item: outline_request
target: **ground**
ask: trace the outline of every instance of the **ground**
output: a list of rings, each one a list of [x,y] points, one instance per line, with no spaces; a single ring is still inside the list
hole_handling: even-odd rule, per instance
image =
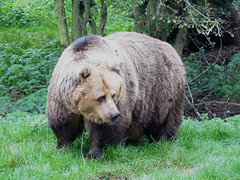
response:
[[[208,114],[209,118],[219,117],[222,118],[230,117],[235,115],[240,114],[240,103],[239,105],[240,99],[229,100],[223,99],[212,99],[208,98],[210,99],[206,99],[202,102],[199,101],[199,102],[195,104],[195,107],[200,114]],[[197,118],[196,114],[195,114],[190,106],[186,105],[185,104],[184,115],[188,117]]]

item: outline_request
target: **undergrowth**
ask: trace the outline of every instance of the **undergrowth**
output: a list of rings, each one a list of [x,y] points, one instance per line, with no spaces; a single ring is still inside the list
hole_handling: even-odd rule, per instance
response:
[[[0,11],[0,89],[0,115],[5,115],[16,110],[18,110],[35,113],[45,113],[46,95],[48,85],[52,71],[62,51],[60,45],[54,11],[54,4],[52,0],[41,1],[31,1],[25,0],[21,1],[17,0],[9,0],[11,1],[2,0],[0,3],[1,6]]]
[[[25,0],[20,1],[18,0],[1,0],[0,3],[1,6],[0,11],[0,26],[3,28],[14,26],[23,27],[27,27],[35,25],[49,25],[49,24],[54,22],[55,17],[54,12],[54,5],[53,1],[49,0],[41,1],[35,0],[31,1]]]
[[[0,114],[5,114],[13,111],[17,109],[28,112],[35,112],[44,113],[45,111],[46,98],[47,88],[52,72],[60,54],[61,54],[60,47],[57,41],[47,42],[43,43],[41,48],[33,47],[26,49],[22,48],[21,44],[15,43],[10,44],[6,44],[3,46],[0,45],[0,60],[1,58],[0,67]]]
[[[228,99],[227,98],[240,98],[240,83],[239,85],[240,79],[240,53],[234,55],[229,63],[225,65],[224,63],[220,65],[218,64],[213,65],[210,63],[207,65],[203,65],[203,62],[200,60],[205,52],[202,50],[196,53],[192,53],[189,57],[183,59],[187,73],[187,79],[189,83],[189,86],[192,92],[195,97],[202,96],[206,96],[204,95],[210,94],[216,97]],[[201,74],[204,74],[195,80],[196,81],[191,82],[194,78]],[[206,70],[208,70],[206,73],[203,73]],[[190,89],[187,89],[188,94]]]
[[[240,165],[240,146],[239,142],[240,136],[240,115],[223,120],[218,118],[210,120],[206,116],[202,117],[202,122],[185,119],[180,127],[178,139],[171,141],[167,141],[148,143],[145,137],[136,145],[127,145],[123,142],[115,146],[109,146],[105,148],[103,157],[98,161],[92,160],[87,160],[83,157],[87,154],[90,144],[89,135],[86,131],[83,142],[81,142],[81,136],[71,145],[61,150],[56,148],[56,139],[53,133],[50,129],[45,115],[33,115],[18,111],[9,114],[5,117],[0,118],[1,127],[0,132],[0,154],[1,158],[0,165],[0,177],[3,179],[101,179],[239,179],[240,175],[239,171]]]

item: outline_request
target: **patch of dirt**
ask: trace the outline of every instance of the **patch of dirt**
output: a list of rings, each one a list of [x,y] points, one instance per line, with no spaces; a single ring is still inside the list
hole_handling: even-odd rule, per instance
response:
[[[207,113],[210,119],[214,118],[215,117],[225,118],[230,117],[235,115],[240,114],[240,99],[225,100],[221,99],[207,99],[203,101],[196,101],[196,103],[194,105],[195,110],[201,114],[205,114]],[[192,107],[189,106],[191,105],[186,104],[184,110],[184,115],[191,118],[198,119],[198,117],[196,113],[194,111]]]

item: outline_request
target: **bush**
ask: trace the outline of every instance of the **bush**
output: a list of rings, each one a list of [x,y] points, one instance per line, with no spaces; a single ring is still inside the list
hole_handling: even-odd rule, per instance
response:
[[[216,64],[208,71],[202,76],[193,82],[189,84],[190,88],[192,92],[195,97],[201,96],[205,96],[206,94],[213,93],[211,94],[217,97],[230,98],[240,98],[240,83],[239,85],[240,79],[240,53],[233,55],[231,62],[226,65],[220,65]],[[187,58],[183,58],[185,65],[187,73],[187,79],[190,83],[192,79],[203,72],[204,70],[209,68],[212,64],[205,66],[204,67],[202,61],[198,60],[203,57],[204,50],[197,53],[193,53]]]
[[[39,1],[35,0],[31,2],[28,3],[19,1],[18,4],[14,1],[9,1],[3,0],[5,1],[0,1],[1,8],[0,9],[0,26],[3,27],[16,26],[20,27],[32,25],[36,24],[51,23],[53,22],[54,18],[54,6],[53,2],[49,0],[43,1]]]
[[[43,45],[41,49],[37,48],[23,49],[22,50],[20,45],[15,43],[11,45],[6,43],[4,46],[0,46],[0,57],[2,60],[0,68],[0,85],[1,89],[0,92],[0,96],[4,96],[9,94],[13,97],[17,97],[19,94],[24,95],[28,95],[31,93],[35,92],[35,89],[41,86],[46,86],[50,78],[51,72],[55,65],[60,55],[61,51],[59,51],[60,47],[56,42],[48,42]]]
[[[217,65],[214,66],[214,69],[209,72],[211,78],[209,81],[210,90],[214,91],[214,95],[221,97],[227,98],[231,97],[235,98],[240,97],[240,83],[239,85],[240,79],[240,53],[233,56],[232,60],[226,67]]]
[[[0,45],[0,59],[2,59],[0,67],[0,107],[1,105],[0,113],[3,114],[19,109],[23,111],[45,113],[46,95],[47,91],[46,90],[54,67],[61,53],[60,49],[60,45],[58,41],[44,43],[41,48],[36,48],[22,49],[20,44],[16,43],[9,45],[11,44]]]
[[[11,100],[9,96],[0,97],[0,115],[4,115],[15,111],[18,110],[25,112],[37,113],[44,114],[45,112],[46,106],[47,92],[47,88],[43,88],[37,91],[36,92],[24,97],[24,98],[17,99],[16,101]]]

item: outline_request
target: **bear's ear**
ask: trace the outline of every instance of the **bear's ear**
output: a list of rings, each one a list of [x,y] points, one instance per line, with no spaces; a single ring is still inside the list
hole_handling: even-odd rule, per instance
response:
[[[90,69],[89,69],[85,67],[84,67],[80,73],[79,75],[82,80],[82,78],[85,79],[88,77],[89,77],[90,73]]]
[[[111,61],[106,61],[106,64],[109,69],[118,73],[119,75],[120,67],[121,63],[119,58],[117,57],[111,57]]]

